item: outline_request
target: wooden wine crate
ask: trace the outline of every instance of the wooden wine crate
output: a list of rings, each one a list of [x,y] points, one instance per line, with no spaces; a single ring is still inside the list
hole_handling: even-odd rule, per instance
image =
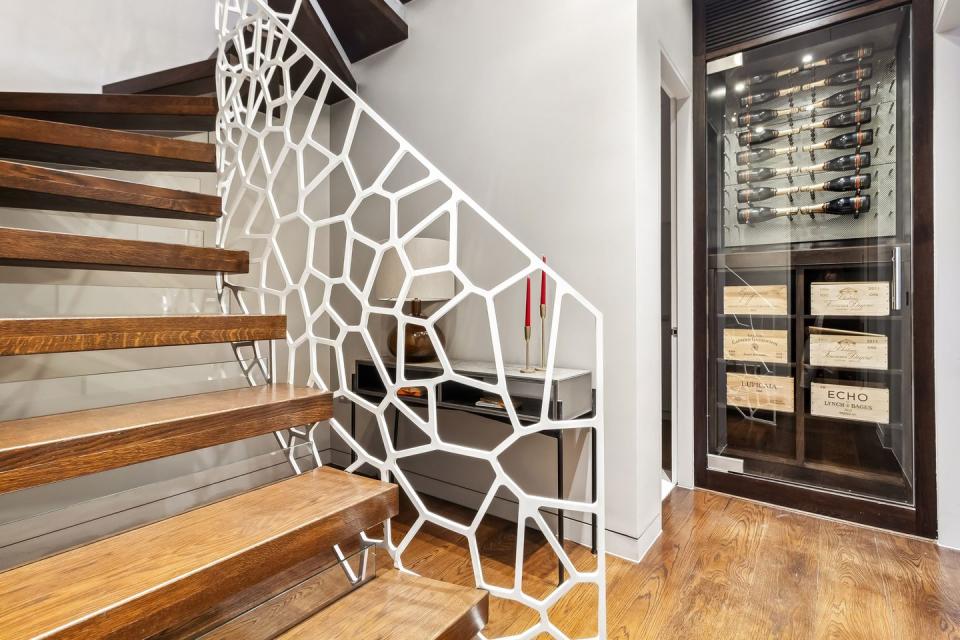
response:
[[[731,360],[753,362],[787,363],[789,350],[789,335],[787,330],[765,330],[724,328],[724,359]]]
[[[888,339],[886,335],[832,329],[817,327],[810,327],[809,354],[810,364],[814,366],[857,368],[877,370],[886,370],[888,366]]]
[[[814,382],[811,385],[811,414],[815,416],[839,418],[882,424],[889,424],[889,389],[884,388]]]
[[[724,314],[731,314],[783,316],[788,315],[788,289],[786,285],[767,285],[741,286],[725,286],[723,294]]]
[[[890,283],[885,281],[874,281],[872,282],[838,282],[834,283],[818,282],[811,283],[810,297],[811,313],[815,315],[860,316],[887,316],[890,312]]]
[[[761,409],[793,413],[794,409],[794,381],[792,377],[745,374],[726,372],[726,396],[728,405],[751,409]]]

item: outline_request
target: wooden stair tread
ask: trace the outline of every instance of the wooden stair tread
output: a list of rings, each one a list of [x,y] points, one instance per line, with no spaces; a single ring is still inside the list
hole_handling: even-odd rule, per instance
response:
[[[4,638],[147,638],[202,613],[244,587],[326,551],[332,546],[398,513],[398,492],[395,486],[323,467],[204,507],[11,570],[0,574],[0,626]]]
[[[25,118],[0,114],[0,157],[72,165],[119,169],[170,171],[215,171],[216,148],[213,144],[152,135]]]
[[[248,252],[222,249],[146,241],[109,238],[0,227],[0,264],[43,267],[198,273],[205,272],[247,273],[249,268]]]
[[[344,2],[340,0],[318,0],[319,5],[348,57],[351,62],[356,62],[407,39],[408,35],[408,25],[398,13],[384,0],[356,0],[352,2]],[[308,2],[300,11],[311,10]]]
[[[0,356],[166,346],[282,339],[286,338],[286,315],[234,315],[181,315],[159,316],[93,317],[35,318],[0,319]]]
[[[215,75],[217,59],[211,58],[111,83],[103,86],[103,93],[108,94],[153,94],[193,96],[216,93]]]
[[[42,93],[32,92],[0,92],[0,114],[27,118],[117,129],[191,131],[213,131],[219,106],[215,97],[154,95]]]
[[[483,629],[487,622],[489,595],[484,591],[390,570],[377,577],[283,634],[277,636],[276,640],[316,640],[328,638],[350,638],[354,640],[466,640],[472,638]]]
[[[332,396],[329,392],[283,384],[252,387],[37,417],[0,422],[0,493],[106,470],[329,419],[332,415]]]
[[[222,214],[221,198],[217,196],[183,191],[38,166],[0,160],[0,206],[76,212],[203,220],[214,220]]]
[[[303,2],[291,29],[294,35],[321,60],[353,91],[357,91],[358,85],[347,61],[343,59],[338,48],[326,28],[323,21],[309,2]],[[297,91],[305,80],[312,66],[306,58],[290,67],[291,93]],[[290,13],[294,5],[294,0],[268,0],[269,7],[279,13]],[[345,99],[347,94],[332,84],[324,101],[328,104],[333,104]],[[324,74],[320,73],[307,90],[306,95],[313,98],[317,98],[324,82]]]

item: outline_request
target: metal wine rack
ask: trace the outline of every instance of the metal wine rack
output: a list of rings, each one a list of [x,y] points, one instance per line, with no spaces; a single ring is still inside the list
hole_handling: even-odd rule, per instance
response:
[[[723,163],[722,246],[729,247],[895,236],[897,232],[897,64],[894,50],[877,51],[871,59],[862,61],[873,65],[873,77],[862,83],[871,87],[871,97],[861,105],[872,109],[872,121],[861,126],[874,131],[873,143],[860,149],[871,154],[871,166],[860,171],[871,175],[872,185],[861,193],[871,196],[871,210],[860,215],[801,214],[754,224],[740,224],[737,220],[737,208],[749,206],[785,207],[817,204],[853,193],[807,192],[775,197],[752,205],[737,203],[737,191],[749,185],[737,183],[736,174],[740,169],[763,167],[780,168],[812,165],[843,155],[856,153],[858,149],[802,151],[749,165],[736,165],[736,153],[748,149],[739,144],[737,134],[745,130],[726,119],[722,151]],[[855,85],[821,87],[774,100],[755,108],[774,109],[806,105]],[[755,148],[811,145],[856,129],[852,127],[840,129],[816,129],[755,146]],[[831,172],[806,173],[756,182],[752,186],[784,187],[815,184],[853,172]],[[856,105],[842,108],[824,109],[764,123],[763,127],[785,129],[820,121],[836,113],[853,110]],[[778,88],[818,80],[857,63],[819,68],[803,76],[802,80],[789,78],[762,88]],[[728,115],[740,111],[739,94],[728,88]]]

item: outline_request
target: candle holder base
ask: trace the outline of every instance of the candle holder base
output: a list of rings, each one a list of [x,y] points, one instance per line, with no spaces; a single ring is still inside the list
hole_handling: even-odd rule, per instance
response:
[[[519,369],[520,373],[534,373],[538,371],[540,369],[529,367],[524,367]]]

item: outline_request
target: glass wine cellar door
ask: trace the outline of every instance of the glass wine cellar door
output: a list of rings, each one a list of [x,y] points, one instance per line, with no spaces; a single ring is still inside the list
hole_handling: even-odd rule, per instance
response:
[[[912,283],[911,8],[904,6],[787,39],[708,64],[706,86],[707,175],[708,415],[708,468],[902,505],[914,503],[913,346]]]

